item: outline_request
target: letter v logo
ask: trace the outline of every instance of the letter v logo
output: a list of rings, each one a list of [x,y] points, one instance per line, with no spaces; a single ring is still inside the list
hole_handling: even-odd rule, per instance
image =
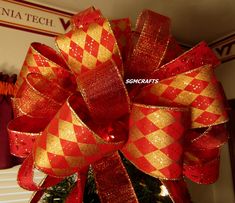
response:
[[[70,21],[69,19],[66,23],[63,18],[59,18],[62,25],[65,31],[67,30],[67,29],[70,25]]]

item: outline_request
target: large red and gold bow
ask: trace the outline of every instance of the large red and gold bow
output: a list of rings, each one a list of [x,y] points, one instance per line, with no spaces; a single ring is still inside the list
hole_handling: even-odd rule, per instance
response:
[[[221,87],[215,76],[213,68],[220,63],[211,50],[203,42],[183,54],[180,48],[170,33],[169,27],[170,22],[168,18],[148,10],[143,11],[139,17],[135,31],[131,32],[129,19],[114,20],[110,24],[107,19],[103,17],[100,11],[90,8],[72,17],[73,29],[65,34],[56,38],[56,44],[59,50],[60,54],[45,45],[34,43],[30,47],[23,66],[17,81],[17,92],[13,102],[15,118],[8,126],[12,154],[25,158],[18,175],[19,185],[26,189],[38,191],[30,202],[37,202],[41,195],[44,188],[54,185],[66,177],[75,173],[79,174],[76,186],[67,199],[68,203],[81,202],[86,175],[89,165],[93,168],[101,202],[138,202],[129,178],[124,166],[117,152],[118,150],[141,171],[154,177],[159,178],[169,191],[171,198],[175,203],[190,202],[185,184],[182,178],[187,177],[194,182],[208,184],[217,180],[219,168],[219,154],[220,146],[228,139],[224,124],[228,119],[225,98]],[[33,182],[33,168],[37,168],[49,176],[39,185]],[[158,80],[158,83],[131,85],[125,85],[125,81],[132,79],[138,81]]]

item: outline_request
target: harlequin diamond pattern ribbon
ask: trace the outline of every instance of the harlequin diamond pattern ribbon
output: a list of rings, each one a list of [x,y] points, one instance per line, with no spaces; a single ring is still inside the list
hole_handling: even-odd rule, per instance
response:
[[[129,134],[129,140],[123,148],[122,151],[125,156],[141,170],[144,171],[152,176],[164,179],[178,179],[182,174],[182,162],[183,144],[182,146],[184,132],[186,128],[189,119],[188,117],[189,113],[187,108],[173,108],[153,107],[137,104],[133,104],[130,117]]]
[[[67,65],[66,64],[58,54],[51,48],[47,46],[37,43],[32,43],[32,44],[29,49],[23,65],[17,80],[16,86],[19,87],[21,86],[28,73],[39,73],[51,80],[56,79],[67,79],[72,80],[72,78],[68,78],[64,77],[64,74],[68,74],[66,69],[68,69]]]
[[[92,7],[72,17],[73,29],[64,35],[57,37],[56,42],[62,57],[45,45],[34,43],[29,50],[17,83],[17,91],[16,96],[13,100],[14,112],[16,119],[10,122],[8,127],[11,143],[12,152],[18,156],[27,157],[19,172],[18,179],[20,185],[26,189],[40,191],[57,183],[65,177],[78,172],[77,185],[72,191],[66,202],[82,202],[82,197],[88,166],[93,166],[100,197],[102,202],[138,202],[129,178],[117,152],[119,150],[140,170],[156,178],[160,178],[169,191],[172,200],[177,203],[190,202],[186,186],[182,178],[186,176],[195,182],[208,184],[215,181],[218,176],[218,168],[219,148],[228,138],[223,124],[227,121],[226,106],[224,96],[220,85],[216,79],[212,68],[219,64],[218,60],[205,43],[201,43],[194,48],[180,55],[181,50],[169,32],[169,22],[168,18],[147,10],[142,13],[137,22],[136,31],[131,33],[129,21],[123,19],[112,22],[113,32],[107,19],[103,17],[100,11]],[[159,83],[136,88],[126,88],[122,78],[124,73],[125,78],[149,77],[159,79]],[[33,170],[34,166],[49,175],[40,186],[33,182]],[[111,176],[113,166],[116,179],[111,186],[107,180]],[[118,199],[116,190],[121,187],[126,190]],[[36,202],[43,193],[39,192],[33,197],[31,202]],[[119,46],[122,51],[122,60]]]
[[[74,83],[75,79],[70,80],[65,82],[61,79],[57,78],[58,83],[50,81],[45,78],[40,74],[35,73],[28,74],[23,83],[18,90],[15,98],[12,99],[13,103],[14,115],[16,119],[9,123],[8,128],[11,129],[11,133],[9,133],[11,152],[16,155],[22,157],[27,157],[32,149],[33,143],[36,137],[39,136],[50,120],[56,113],[74,89]],[[64,79],[69,79],[66,75]],[[62,82],[60,85],[58,81]]]
[[[35,165],[40,169],[50,175],[55,176],[63,176],[70,175],[88,166],[92,163],[101,158],[105,155],[117,150],[123,146],[125,139],[118,142],[107,142],[90,129],[83,123],[75,112],[74,106],[76,105],[77,100],[74,95],[68,99],[68,100],[61,108],[49,124],[42,134],[37,140],[37,146],[34,151]],[[56,160],[60,160],[59,162]]]
[[[74,74],[78,75],[88,70],[93,68],[102,63],[110,59],[113,59],[122,73],[123,73],[123,69],[121,59],[121,57],[116,40],[108,20],[100,16],[99,18],[96,18],[90,23],[80,27],[76,27],[65,35],[57,37],[56,41],[62,55],[64,59],[70,67]]]
[[[227,114],[225,106],[223,99],[220,94],[220,84],[216,79],[212,67],[208,66],[204,66],[197,69],[177,75],[173,77],[163,80],[157,84],[152,84],[147,86],[142,89],[137,99],[142,101],[148,104],[154,105],[159,104],[159,105],[182,106],[191,106],[191,120],[192,122],[191,127],[196,128],[219,124],[227,121]]]

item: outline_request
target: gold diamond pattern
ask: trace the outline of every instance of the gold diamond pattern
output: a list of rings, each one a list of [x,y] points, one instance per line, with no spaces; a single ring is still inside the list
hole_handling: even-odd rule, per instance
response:
[[[86,161],[84,157],[77,157],[69,156],[65,156],[65,158],[68,163],[71,167],[77,167],[82,168],[86,163]]]
[[[85,48],[86,39],[87,33],[85,32],[81,29],[76,29],[73,33],[70,40],[69,41],[69,42],[73,41],[74,42],[80,47],[83,49]],[[70,47],[70,44],[68,44],[68,47]],[[67,53],[69,53],[68,51]]]
[[[40,147],[39,146],[36,150],[35,157],[37,157],[36,161],[35,159],[37,165],[43,168],[51,168],[50,160],[49,159],[47,155],[47,151]]]
[[[109,143],[104,142],[104,140],[99,137],[86,126],[80,122],[80,118],[76,117],[68,101],[62,106],[62,107],[57,114],[51,121],[41,137],[39,139],[37,147],[35,151],[35,163],[37,167],[43,171],[46,170],[47,173],[54,176],[62,176],[71,174],[75,171],[82,169],[90,164],[90,160],[96,160],[101,158],[104,154],[108,154],[112,151],[115,151],[121,147],[119,146],[123,146],[123,143],[118,143],[113,142]],[[75,128],[80,129],[80,132],[75,132]],[[58,163],[58,159],[61,164],[57,169]],[[47,142],[46,146],[42,145]],[[107,147],[104,151],[105,144]],[[50,128],[50,134],[48,131]],[[52,134],[54,131],[55,135]],[[55,159],[57,161],[55,164]],[[51,159],[49,158],[54,157]]]
[[[185,106],[189,106],[197,97],[197,94],[195,94],[191,92],[188,92],[184,91],[182,92],[178,95],[177,96],[174,100],[174,102],[181,104]]]
[[[79,146],[81,152],[87,156],[91,156],[97,154],[99,152],[99,148],[95,145],[91,144],[86,144],[80,143]]]
[[[201,67],[185,73],[179,74],[170,78],[163,80],[156,84],[151,84],[151,88],[147,87],[142,89],[142,91],[138,97],[144,99],[146,102],[150,97],[152,100],[152,105],[166,105],[171,106],[180,105],[191,107],[192,115],[191,117],[192,121],[192,128],[202,127],[206,127],[209,125],[214,125],[226,122],[228,118],[226,111],[225,105],[222,99],[217,95],[224,95],[220,91],[219,84],[215,78],[214,72],[212,67],[208,65]],[[211,104],[205,104],[204,99],[208,98],[212,101]],[[205,113],[208,117],[207,121],[200,118]],[[195,78],[202,83],[194,83]],[[194,104],[195,100],[199,103]]]
[[[180,168],[179,164],[182,160],[181,154],[182,152],[182,147],[181,142],[179,136],[183,136],[185,130],[179,131],[181,134],[177,134],[176,130],[169,130],[172,125],[176,125],[178,130],[179,128],[185,129],[184,124],[185,126],[184,120],[182,119],[185,115],[183,111],[179,111],[179,109],[175,109],[156,107],[153,110],[153,107],[142,105],[137,104],[133,104],[132,108],[131,117],[133,123],[130,127],[129,139],[126,144],[122,150],[123,154],[138,168],[143,171],[155,177],[167,179],[170,178],[178,179],[181,175],[182,171],[178,170]],[[174,146],[176,147],[174,152],[170,152],[169,150],[163,151],[173,144],[177,144]],[[150,130],[145,130],[146,124]],[[172,172],[176,170],[178,172]],[[177,156],[174,155],[175,152]],[[171,158],[172,155],[174,159]]]
[[[132,126],[129,132],[130,134],[134,134],[136,136],[130,137],[130,138],[132,142],[133,142],[143,137],[143,135],[136,125],[135,125],[133,126]]]
[[[91,69],[97,66],[97,62],[104,62],[111,59],[113,55],[119,56],[121,62],[119,50],[117,43],[115,42],[112,50],[108,50],[111,48],[105,46],[110,46],[110,43],[106,45],[101,44],[101,39],[105,37],[102,36],[105,29],[108,33],[109,37],[110,37],[115,41],[115,38],[113,32],[107,19],[101,19],[104,21],[97,23],[90,23],[87,29],[79,28],[75,29],[67,33],[67,37],[71,41],[64,46],[64,37],[62,36],[57,37],[56,41],[59,48],[64,56],[64,58],[67,62],[74,73],[78,74],[84,70]],[[97,56],[92,54],[89,50],[87,50],[86,45],[90,47],[88,49],[97,50]],[[80,47],[76,51],[71,47],[75,45]],[[74,53],[71,56],[70,49],[73,49]],[[76,57],[80,55],[82,57]],[[91,40],[91,41],[86,40]],[[98,42],[98,47],[97,45]]]
[[[60,142],[60,138],[57,136],[53,135],[49,133],[47,135],[47,144],[46,151],[56,155],[59,155],[64,156],[64,153]]]
[[[165,168],[172,164],[173,161],[165,154],[159,150],[156,150],[155,152],[147,154],[146,156],[145,154],[145,158],[158,170],[163,169],[161,168]]]
[[[83,53],[82,63],[84,66],[90,69],[94,68],[95,66],[96,68],[97,58],[88,53],[85,49]]]
[[[95,23],[91,23],[89,26],[89,29],[87,31],[87,35],[92,36],[93,39],[99,43],[100,43],[100,39],[101,41],[103,27]],[[104,25],[105,27],[105,24]],[[85,42],[85,39],[84,40]]]
[[[175,119],[173,118],[171,114],[166,113],[166,111],[161,109],[157,111],[147,115],[146,117],[155,125],[159,128],[161,128],[161,129],[169,125],[174,122]]]
[[[178,88],[183,90],[184,89],[189,85],[187,84],[190,84],[193,79],[194,78],[185,75],[181,75],[181,77],[175,77],[175,79],[171,82],[171,86],[174,87]]]
[[[59,119],[59,138],[62,139],[66,140],[77,143],[76,132],[74,131],[74,127],[73,123],[72,123]]]
[[[174,139],[162,130],[157,130],[159,131],[156,131],[147,135],[146,138],[155,146],[159,149],[166,147],[170,144],[172,144],[174,141]]]
[[[129,153],[130,152],[132,154],[133,158],[138,158],[143,156],[143,155],[138,149],[135,144],[131,143],[127,145],[127,149]]]
[[[105,46],[100,45],[99,47],[99,51],[98,52],[97,58],[100,62],[104,62],[108,60],[110,57],[111,59],[112,54],[109,50],[104,47]]]

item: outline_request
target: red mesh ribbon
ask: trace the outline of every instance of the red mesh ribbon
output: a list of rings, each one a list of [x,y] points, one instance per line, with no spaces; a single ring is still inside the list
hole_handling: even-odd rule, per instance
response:
[[[136,30],[131,33],[129,20],[125,19],[112,21],[112,29],[107,19],[102,16],[100,11],[90,8],[72,17],[73,29],[64,35],[57,37],[56,42],[61,54],[62,58],[56,52],[44,45],[33,43],[29,50],[17,84],[18,91],[13,101],[15,119],[9,123],[8,129],[10,137],[12,153],[26,158],[19,172],[18,181],[23,188],[38,191],[30,202],[37,202],[42,194],[41,190],[55,184],[67,176],[78,173],[77,185],[72,191],[66,202],[82,202],[82,196],[87,172],[89,165],[93,168],[100,197],[102,202],[138,202],[129,178],[118,154],[118,150],[141,171],[161,180],[168,190],[174,203],[191,202],[183,177],[185,176],[198,183],[210,184],[218,178],[219,154],[219,149],[227,139],[227,134],[223,124],[228,120],[224,95],[220,85],[215,77],[213,68],[220,63],[211,50],[203,42],[181,55],[182,51],[174,39],[169,33],[170,19],[148,10],[143,11],[137,22]],[[126,79],[158,79],[159,83],[126,88],[123,79],[123,73]],[[35,167],[49,176],[39,185],[33,182],[33,171]],[[122,196],[118,191],[121,187]]]
[[[8,123],[13,117],[13,112],[11,104],[11,98],[15,91],[15,87],[16,75],[14,75],[10,76],[1,72],[0,73],[0,127],[0,169],[9,168],[13,166],[21,163],[21,160],[11,155],[10,151],[8,135],[7,128]]]

